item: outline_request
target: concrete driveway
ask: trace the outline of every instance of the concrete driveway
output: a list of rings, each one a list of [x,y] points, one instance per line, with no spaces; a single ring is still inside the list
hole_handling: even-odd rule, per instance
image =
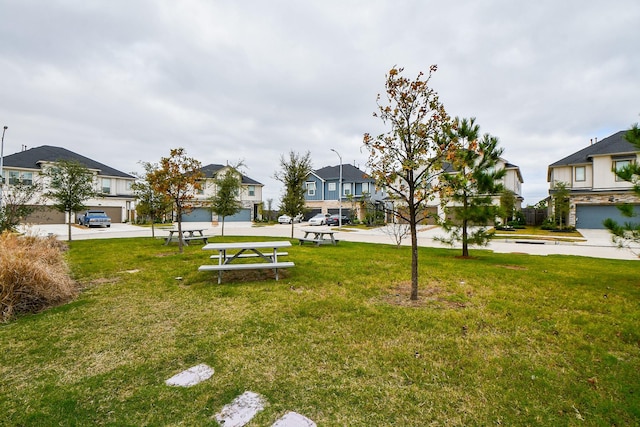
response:
[[[494,239],[486,249],[501,253],[525,253],[535,255],[543,255],[558,254],[629,260],[638,260],[636,253],[640,253],[640,248],[636,248],[635,253],[628,249],[620,249],[612,242],[610,234],[605,230],[579,229],[585,240],[578,242],[545,242],[522,239]],[[78,240],[108,238],[151,237],[151,228],[127,224],[112,224],[111,228],[88,228],[72,225],[72,240]],[[225,224],[225,236],[254,236],[291,237],[291,224],[264,225],[254,225],[249,222],[233,222]],[[392,234],[388,229],[383,228],[361,229],[345,228],[336,234],[336,239],[348,241],[388,244],[396,244]],[[21,229],[28,233],[41,236],[54,235],[61,240],[67,240],[67,224],[47,224],[45,225],[32,225]],[[419,246],[438,247],[449,247],[434,239],[443,235],[443,231],[437,227],[428,226],[420,229],[418,240]],[[207,235],[221,235],[221,226],[208,223],[183,223],[183,228],[204,228]],[[294,238],[303,237],[302,229],[310,227],[307,223],[294,224]],[[156,228],[156,236],[167,236],[167,231]],[[405,238],[402,245],[410,245],[410,238]]]

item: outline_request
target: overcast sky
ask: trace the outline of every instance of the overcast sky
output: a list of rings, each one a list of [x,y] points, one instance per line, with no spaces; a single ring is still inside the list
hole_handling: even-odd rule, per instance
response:
[[[498,137],[506,159],[522,168],[524,204],[533,204],[547,196],[546,166],[588,145],[591,138],[602,139],[640,120],[640,0],[541,0],[530,2],[507,0],[446,1],[373,0],[357,1],[231,0],[0,0],[0,125],[8,126],[4,143],[5,155],[42,145],[61,146],[125,172],[141,171],[138,161],[156,162],[173,148],[184,147],[188,154],[205,164],[244,161],[247,175],[265,185],[264,199],[280,200],[281,185],[272,179],[283,153],[310,151],[314,168],[340,164],[335,148],[345,161],[365,169],[368,154],[362,147],[362,134],[382,132],[381,123],[371,115],[376,110],[376,95],[384,90],[385,75],[393,65],[404,67],[409,78],[437,63],[438,69],[431,82],[451,116],[476,117],[482,131]]]

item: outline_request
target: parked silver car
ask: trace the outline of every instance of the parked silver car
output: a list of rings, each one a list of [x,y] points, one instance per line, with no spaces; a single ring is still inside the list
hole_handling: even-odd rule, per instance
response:
[[[288,215],[284,214],[278,217],[278,223],[283,224],[299,223],[303,220],[303,215],[301,214],[296,215],[293,219]]]
[[[318,225],[325,225],[327,221],[329,214],[325,214],[319,213],[309,219],[308,223],[313,226]]]

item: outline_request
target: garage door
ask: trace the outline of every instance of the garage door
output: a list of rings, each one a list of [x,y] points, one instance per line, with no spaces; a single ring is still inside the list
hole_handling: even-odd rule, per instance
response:
[[[242,222],[251,221],[251,209],[242,209],[241,211],[236,214],[232,216],[225,217],[225,222]]]
[[[100,210],[105,212],[110,218],[112,223],[121,223],[123,218],[122,217],[122,207],[115,207],[95,206],[91,206],[87,209],[94,210]],[[78,213],[79,216],[82,212]]]
[[[210,210],[206,208],[197,208],[187,213],[182,215],[182,222],[211,222],[212,218],[212,215]]]
[[[611,218],[612,219],[620,224],[627,222],[640,222],[640,218],[629,218],[622,215],[618,208],[614,205],[576,205],[576,228],[591,229],[604,229],[603,221],[607,218]],[[636,214],[640,215],[640,205],[635,205],[634,210]]]
[[[37,206],[32,206],[35,210],[25,218],[23,222],[29,224],[64,224],[66,216],[65,213],[57,211],[51,207]]]

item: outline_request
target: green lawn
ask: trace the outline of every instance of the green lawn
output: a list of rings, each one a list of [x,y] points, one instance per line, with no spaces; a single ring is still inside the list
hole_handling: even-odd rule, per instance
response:
[[[0,426],[69,426],[216,425],[213,415],[238,395],[248,390],[262,394],[270,404],[249,425],[268,426],[289,410],[299,412],[323,426],[524,425],[638,425],[640,421],[640,287],[637,262],[561,256],[534,256],[472,251],[473,259],[459,259],[459,250],[420,248],[420,301],[409,302],[410,247],[342,242],[337,246],[292,246],[288,251],[296,267],[282,272],[277,283],[270,272],[226,273],[218,286],[215,274],[196,271],[198,266],[209,261],[199,245],[187,247],[183,255],[155,239],[74,240],[67,255],[75,277],[86,289],[76,301],[37,315],[25,316],[0,327]],[[191,388],[166,387],[164,381],[175,374],[202,362],[216,369],[213,378]],[[242,240],[229,236],[222,241]]]

